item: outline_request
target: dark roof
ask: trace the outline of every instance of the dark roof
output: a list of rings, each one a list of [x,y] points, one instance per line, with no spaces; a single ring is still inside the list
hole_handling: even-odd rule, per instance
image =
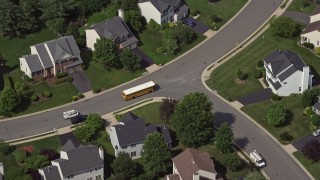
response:
[[[157,126],[156,126],[152,124],[146,124],[144,120],[129,112],[121,119],[119,124],[112,126],[115,128],[117,136],[119,143],[120,146],[128,145],[132,144],[143,143],[147,135],[151,133],[156,132],[162,133],[167,143],[171,143],[172,142],[170,134],[169,129],[163,125]]]
[[[169,179],[167,180],[180,180],[180,176],[177,174],[172,174],[165,176]]]
[[[48,53],[47,49],[46,49],[44,44],[43,43],[41,44],[34,45],[34,46],[37,51],[39,57],[44,67],[47,68],[53,67],[53,64]]]
[[[320,7],[317,7],[311,14],[310,16],[312,16],[320,13]]]
[[[80,142],[78,141],[72,132],[64,134],[63,134],[58,137],[60,137],[60,141],[62,146],[61,151],[65,151],[65,152],[73,150],[81,146]]]
[[[320,21],[316,21],[312,23],[309,23],[305,29],[303,30],[302,34],[304,34],[314,31],[319,31],[320,29]]]
[[[193,174],[200,170],[202,170],[216,174],[215,167],[210,155],[206,152],[202,152],[191,148],[189,148],[184,151],[172,159],[180,175],[181,179],[186,180],[192,180],[193,178]]]
[[[123,47],[126,47],[130,45],[138,42],[138,40],[139,39],[135,38],[135,36],[131,36],[133,37],[130,37],[126,40],[120,43]]]
[[[318,102],[314,104],[313,107],[318,110],[320,110],[320,102]]]
[[[75,56],[80,54],[80,51],[77,45],[73,36],[65,36],[60,38],[46,42],[48,48],[55,62],[58,61]]]
[[[94,145],[89,145],[87,146],[82,146],[76,149],[69,151],[65,152],[67,153],[68,160],[62,159],[53,160],[53,162],[58,162],[60,166],[63,177],[67,177],[67,176],[76,174],[80,172],[96,168],[101,167],[105,164],[103,160],[100,156],[98,147]]]
[[[298,70],[293,66],[290,67],[282,73],[278,75],[278,77],[281,82],[288,78],[289,77]]]
[[[265,63],[271,65],[271,72],[274,77],[279,76],[281,72],[281,74],[283,74],[281,77],[282,79],[286,79],[288,77],[296,71],[303,71],[303,67],[307,65],[303,62],[303,61],[299,56],[298,54],[287,50],[285,51],[284,51],[277,50],[264,59]],[[289,70],[289,72],[284,74],[284,70]]]
[[[183,5],[177,8],[176,7],[174,11],[176,14],[185,15],[181,13],[185,13],[189,8],[187,5],[183,4]]]
[[[46,180],[61,180],[61,179],[58,168],[59,167],[51,165],[46,167],[45,167],[39,170],[43,170],[44,174]]]
[[[181,3],[181,0],[139,0],[138,3],[141,3],[148,2],[152,3],[155,8],[161,13],[162,13],[167,10],[170,6],[172,6],[176,8],[178,8],[180,3]]]
[[[272,79],[269,78],[268,80],[274,88],[276,90],[278,90],[281,86],[281,85],[278,80],[275,84],[272,80]]]
[[[30,69],[31,72],[35,72],[43,69],[43,67],[38,56],[39,55],[34,54],[30,55],[26,55],[21,57],[25,59],[27,64]]]

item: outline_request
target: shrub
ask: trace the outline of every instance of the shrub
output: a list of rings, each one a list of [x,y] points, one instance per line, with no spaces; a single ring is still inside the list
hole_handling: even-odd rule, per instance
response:
[[[83,70],[87,70],[89,68],[84,64],[81,65],[81,66]]]
[[[71,77],[67,77],[66,80],[68,82],[72,82],[73,80],[73,78]]]
[[[311,43],[305,43],[303,44],[304,46],[305,47],[309,49],[314,49],[314,45]]]
[[[39,97],[36,95],[32,95],[30,98],[31,100],[35,102],[39,100]]]
[[[293,138],[292,134],[291,136],[287,131],[282,132],[279,136],[281,141],[287,142],[292,140]]]
[[[262,71],[255,68],[254,68],[252,72],[252,76],[255,78],[257,78],[257,79],[262,77]]]
[[[306,116],[310,117],[315,113],[313,112],[311,107],[307,107],[303,110],[305,111],[303,112]]]
[[[55,85],[57,85],[65,82],[67,80],[63,79],[56,79],[55,81]]]
[[[214,14],[210,16],[210,20],[215,23],[219,23],[222,22],[222,18],[219,16]]]
[[[26,75],[22,75],[24,76],[22,78],[28,82],[32,81],[33,79]]]
[[[99,93],[100,92],[100,88],[93,88],[93,92],[95,93]]]
[[[5,155],[9,154],[11,150],[11,148],[9,144],[9,143],[6,142],[2,140],[0,140],[0,154]]]
[[[314,115],[311,115],[310,119],[312,124],[315,126],[319,127],[320,125],[320,116],[316,114],[312,114]]]
[[[270,105],[267,110],[266,118],[269,124],[275,127],[279,127],[279,126],[283,125],[286,120],[287,110],[281,105],[277,103]]]
[[[72,96],[72,101],[77,101],[78,100],[78,96]]]
[[[264,62],[261,60],[260,59],[257,63],[257,67],[263,67],[264,66]]]
[[[52,93],[48,91],[44,91],[42,94],[43,97],[50,98],[52,95]]]
[[[273,93],[271,98],[272,98],[273,101],[277,101],[281,100],[281,97],[276,94]]]
[[[313,50],[315,50],[315,53],[319,55],[320,53],[320,47],[317,47]]]
[[[85,97],[85,95],[81,93],[78,93],[78,98],[81,99]]]
[[[61,72],[57,74],[56,77],[57,78],[59,79],[68,75],[67,74],[66,72]]]
[[[26,166],[29,168],[34,169],[38,169],[46,166],[50,164],[50,163],[47,157],[40,155],[33,155],[35,156],[31,156],[27,158],[26,162]]]
[[[160,54],[164,54],[165,52],[165,48],[163,47],[158,47],[156,50],[157,53]]]
[[[51,161],[59,158],[59,154],[53,149],[48,149],[44,148],[43,150],[42,148],[39,154],[48,158],[49,161]]]
[[[21,163],[25,163],[26,161],[27,156],[27,152],[23,150],[17,149],[14,153],[15,158],[17,162]]]
[[[305,90],[302,95],[301,100],[301,105],[304,107],[312,106],[316,103],[318,99],[317,97],[320,93],[320,88],[318,87],[313,87],[313,88]]]
[[[311,140],[305,144],[301,150],[304,155],[306,158],[311,160],[315,162],[318,162],[320,159],[320,142],[316,139],[312,140]]]
[[[232,171],[236,171],[242,169],[244,165],[244,161],[235,153],[227,153],[229,154],[224,154],[222,158],[222,161],[225,166]]]
[[[160,25],[157,23],[152,19],[151,19],[147,25],[147,29],[153,32],[158,32],[160,29]]]
[[[166,98],[161,101],[163,101],[160,107],[160,118],[164,120],[169,120],[171,117],[174,111],[175,107],[178,102],[176,99],[172,98]]]

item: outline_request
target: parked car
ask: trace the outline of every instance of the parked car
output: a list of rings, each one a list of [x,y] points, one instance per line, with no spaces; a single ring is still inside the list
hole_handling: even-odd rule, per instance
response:
[[[192,19],[186,18],[185,17],[182,21],[183,23],[190,27],[192,27],[196,25],[195,22],[192,21]]]
[[[260,168],[266,166],[266,164],[262,157],[260,155],[255,149],[254,151],[250,152],[250,158],[255,165],[255,166]]]
[[[70,122],[73,124],[76,124],[81,123],[85,121],[87,117],[87,115],[80,115],[70,118]]]
[[[314,135],[312,136],[318,137],[316,136],[320,136],[320,129],[318,129],[312,133]]]
[[[66,119],[67,119],[78,116],[79,114],[79,112],[75,110],[68,110],[70,111],[63,112],[63,118]]]

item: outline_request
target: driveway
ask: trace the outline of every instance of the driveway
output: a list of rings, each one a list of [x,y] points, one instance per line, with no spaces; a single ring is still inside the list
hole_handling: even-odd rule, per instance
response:
[[[203,34],[209,30],[210,28],[206,26],[206,25],[195,19],[191,17],[186,17],[186,18],[191,20],[192,21],[196,24],[195,26],[191,27],[190,28],[197,33],[202,34]]]
[[[289,11],[285,11],[282,16],[286,17],[290,17],[291,18],[295,21],[303,24],[307,24],[309,23],[309,19],[310,19],[308,14],[304,13],[295,12]]]
[[[140,56],[142,60],[141,64],[143,68],[149,67],[150,66],[154,64],[153,60],[146,54],[141,50],[138,48],[136,48],[132,50],[136,55]]]
[[[255,92],[246,96],[242,97],[239,99],[238,100],[241,104],[246,105],[254,103],[263,101],[271,98],[272,94],[272,90],[269,88],[265,89],[264,89],[260,91]]]
[[[77,88],[80,93],[84,93],[90,91],[92,89],[90,80],[87,77],[83,71],[77,71],[77,72],[69,74],[73,79],[73,83],[76,88]]]
[[[320,141],[320,137],[317,137],[313,136],[310,132],[310,134],[300,139],[293,142],[292,145],[297,149],[300,151],[301,151],[302,147],[308,142],[311,140],[316,140]]]

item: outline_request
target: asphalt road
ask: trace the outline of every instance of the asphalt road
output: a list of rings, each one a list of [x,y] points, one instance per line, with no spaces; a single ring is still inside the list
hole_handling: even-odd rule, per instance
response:
[[[236,43],[241,42],[258,28],[275,10],[280,4],[282,0],[252,0],[250,4],[229,24],[222,30],[209,40],[180,59],[161,69],[153,73],[138,80],[93,98],[85,102],[81,102],[65,107],[44,113],[15,120],[0,122],[0,138],[8,140],[40,133],[56,128],[60,128],[71,124],[62,118],[62,112],[71,109],[76,109],[83,113],[95,112],[100,114],[104,114],[153,96],[170,96],[179,98],[190,92],[198,91],[203,92],[208,95],[214,105],[214,110],[217,114],[217,124],[227,120],[231,125],[235,136],[245,151],[249,152],[255,149],[260,152],[267,162],[267,167],[263,168],[271,179],[288,180],[300,180],[309,179],[305,173],[285,151],[265,133],[244,116],[226,103],[207,91],[202,84],[200,78],[203,70],[211,63],[217,60],[236,46]],[[153,80],[161,87],[158,91],[127,102],[122,99],[120,94],[122,90],[147,81]]]

